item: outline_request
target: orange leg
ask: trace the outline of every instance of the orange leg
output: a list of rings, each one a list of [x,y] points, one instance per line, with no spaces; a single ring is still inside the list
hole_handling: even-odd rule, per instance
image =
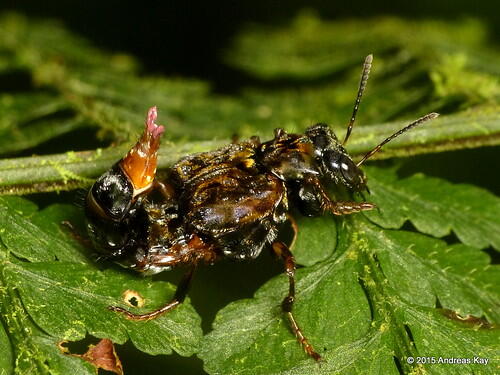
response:
[[[335,215],[342,215],[355,213],[357,212],[371,210],[376,207],[374,204],[366,202],[339,201],[329,201],[328,204],[327,209]]]
[[[321,360],[321,356],[317,353],[304,335],[297,322],[292,312],[293,305],[295,298],[295,274],[296,264],[293,255],[285,244],[281,242],[276,242],[272,244],[273,251],[280,257],[283,259],[285,266],[286,274],[288,275],[289,283],[289,291],[282,303],[282,308],[288,319],[293,332],[302,347],[307,354],[317,361]]]
[[[325,211],[329,211],[335,215],[343,215],[355,213],[357,212],[371,210],[377,206],[371,203],[365,202],[343,201],[334,201],[329,197],[320,180],[314,177],[312,177],[307,180],[307,182],[313,185],[317,192],[321,195],[322,199],[322,206]]]
[[[123,308],[116,306],[108,306],[109,310],[118,312],[123,314],[127,319],[139,321],[147,320],[151,320],[156,318],[161,315],[173,309],[179,305],[183,302],[187,294],[189,287],[191,281],[196,267],[194,266],[185,274],[182,280],[178,286],[175,294],[173,299],[169,302],[163,306],[151,312],[142,314],[136,314],[129,311]]]
[[[288,221],[289,221],[292,228],[293,233],[293,237],[291,242],[289,246],[289,249],[293,249],[294,246],[297,239],[298,231],[298,226],[296,221],[294,217],[288,213],[287,216]]]

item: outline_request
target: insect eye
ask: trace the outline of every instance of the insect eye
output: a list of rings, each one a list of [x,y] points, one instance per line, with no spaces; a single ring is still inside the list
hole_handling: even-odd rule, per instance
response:
[[[349,185],[354,188],[359,188],[365,184],[365,178],[363,173],[355,164],[349,157],[339,152],[332,150],[325,151],[323,156],[325,164],[328,170],[338,177],[343,179],[347,185]]]
[[[363,172],[358,168],[352,160],[344,155],[341,155],[338,161],[340,171],[346,182],[354,186],[359,186],[364,185],[365,180]]]
[[[341,164],[340,160],[341,154],[332,150],[328,150],[324,152],[323,156],[324,162],[325,162],[328,169],[333,172],[337,172],[341,169]]]

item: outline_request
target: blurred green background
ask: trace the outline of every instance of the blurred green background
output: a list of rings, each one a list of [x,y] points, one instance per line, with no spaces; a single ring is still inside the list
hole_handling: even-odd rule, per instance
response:
[[[379,75],[373,77],[359,116],[360,123],[379,123],[413,117],[433,109],[447,114],[483,106],[495,107],[498,103],[500,5],[495,1],[422,1],[418,2],[250,1],[184,2],[178,1],[138,3],[118,1],[50,1],[44,2],[3,0],[0,5],[0,13],[12,11],[25,15],[28,23],[46,19],[57,20],[66,28],[86,39],[94,46],[108,52],[133,55],[138,61],[137,78],[162,75],[177,80],[164,85],[182,98],[178,103],[166,104],[173,141],[188,139],[227,139],[235,132],[245,136],[254,133],[270,136],[272,127],[283,126],[290,130],[300,130],[312,122],[327,121],[342,129],[347,121],[355,94],[363,56],[376,50],[374,66]],[[208,330],[217,311],[231,301],[252,296],[255,290],[272,276],[281,272],[281,265],[265,253],[255,263],[242,264],[224,263],[201,269],[190,294],[194,305],[204,318],[203,329]],[[388,162],[401,164],[402,176],[422,172],[460,183],[471,183],[500,194],[500,175],[498,171],[500,147],[483,148],[424,155]],[[9,151],[4,155],[11,157],[89,149],[108,145],[123,134],[123,140],[133,138],[137,129],[125,126],[121,128],[80,128],[20,150]],[[200,359],[149,357],[126,344],[118,350],[128,373],[164,373],[163,369],[174,368],[176,374],[202,372]],[[33,82],[21,69],[0,76],[0,90],[12,94],[31,90]],[[76,193],[70,192],[61,194],[37,194],[29,197],[42,206],[55,202],[74,202]],[[288,58],[287,48],[294,49],[294,26],[303,43],[303,59],[295,64]],[[89,80],[99,88],[107,78],[116,87],[120,75]],[[227,124],[217,132],[197,125],[216,121]],[[470,73],[469,85],[454,84],[453,77]],[[159,277],[176,283],[180,274],[173,272]],[[38,85],[53,80],[37,71]],[[132,123],[144,116],[145,110],[131,108],[137,114]],[[273,30],[285,27],[285,38]],[[125,94],[133,93],[133,87],[123,87]],[[297,103],[308,102],[302,113]],[[328,50],[329,42],[341,50]],[[462,55],[466,57],[467,69],[463,68]],[[82,60],[92,60],[93,56],[81,56]],[[73,88],[54,85],[63,91]],[[193,124],[192,128],[183,127],[184,123]],[[107,64],[104,56],[98,63]],[[331,35],[337,35],[338,40],[331,40]],[[269,34],[268,44],[262,44]],[[118,109],[115,117],[121,119]],[[183,82],[191,82],[187,88]]]
[[[463,0],[451,1],[447,0],[399,1],[378,1],[360,0],[351,2],[322,0],[301,1],[297,0],[281,1],[268,1],[264,0],[246,1],[221,0],[216,2],[188,1],[150,1],[145,5],[130,1],[109,0],[105,1],[50,1],[3,0],[0,4],[0,10],[15,10],[34,17],[59,19],[72,30],[89,39],[99,47],[112,51],[120,51],[130,53],[139,58],[148,73],[160,72],[165,74],[198,77],[212,82],[217,90],[231,92],[244,84],[245,77],[222,61],[221,52],[228,46],[244,24],[249,22],[274,26],[286,24],[305,8],[314,10],[325,20],[365,19],[392,15],[415,21],[421,19],[438,19],[454,21],[472,18],[480,19],[491,31],[490,42],[498,45],[500,38],[500,7],[497,1],[485,0],[474,2]]]

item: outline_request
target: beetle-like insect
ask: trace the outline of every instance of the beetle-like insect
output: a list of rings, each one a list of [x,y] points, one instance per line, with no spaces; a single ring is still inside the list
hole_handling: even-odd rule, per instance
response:
[[[321,358],[308,341],[299,327],[292,311],[295,295],[295,260],[287,245],[277,239],[280,225],[287,220],[290,205],[295,205],[305,216],[316,216],[328,212],[341,215],[374,209],[373,203],[335,200],[327,192],[326,185],[346,188],[349,192],[361,192],[366,189],[366,178],[360,166],[386,143],[412,128],[439,115],[431,113],[411,123],[386,139],[363,157],[358,163],[354,163],[344,147],[351,133],[372,63],[372,55],[368,55],[365,60],[355,104],[344,140],[340,142],[327,125],[322,123],[309,127],[304,134],[289,134],[282,129],[276,129],[273,140],[262,142],[255,136],[246,141],[236,142],[214,151],[185,156],[168,170],[168,178],[163,182],[155,178],[159,141],[165,127],[155,124],[157,115],[156,106],[149,109],[143,134],[128,154],[97,179],[87,194],[85,206],[88,232],[96,250],[104,257],[125,266],[147,274],[154,274],[184,264],[190,268],[179,285],[173,300],[157,310],[143,314],[134,314],[120,307],[110,306],[111,310],[119,312],[133,320],[150,320],[176,307],[184,300],[196,265],[201,262],[211,264],[224,257],[239,260],[255,259],[268,244],[283,261],[289,281],[289,292],[281,304],[296,337],[307,354],[317,360]]]

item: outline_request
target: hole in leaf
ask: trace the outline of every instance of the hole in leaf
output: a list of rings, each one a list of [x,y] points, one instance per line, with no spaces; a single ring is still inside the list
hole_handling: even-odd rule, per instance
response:
[[[101,374],[108,373],[123,375],[123,368],[112,341],[108,339],[101,339],[95,344],[94,344],[98,339],[91,337],[86,337],[85,339],[77,342],[69,342],[63,341],[58,344],[59,348],[63,354],[77,357],[92,364]]]
[[[127,290],[123,293],[122,297],[125,303],[130,306],[133,307],[139,307],[139,308],[144,306],[145,300],[137,291],[131,290]]]
[[[78,341],[63,341],[59,343],[59,347],[63,353],[70,354],[77,354],[79,355],[85,353],[90,345],[95,345],[99,341],[96,337],[88,336],[82,340]]]

